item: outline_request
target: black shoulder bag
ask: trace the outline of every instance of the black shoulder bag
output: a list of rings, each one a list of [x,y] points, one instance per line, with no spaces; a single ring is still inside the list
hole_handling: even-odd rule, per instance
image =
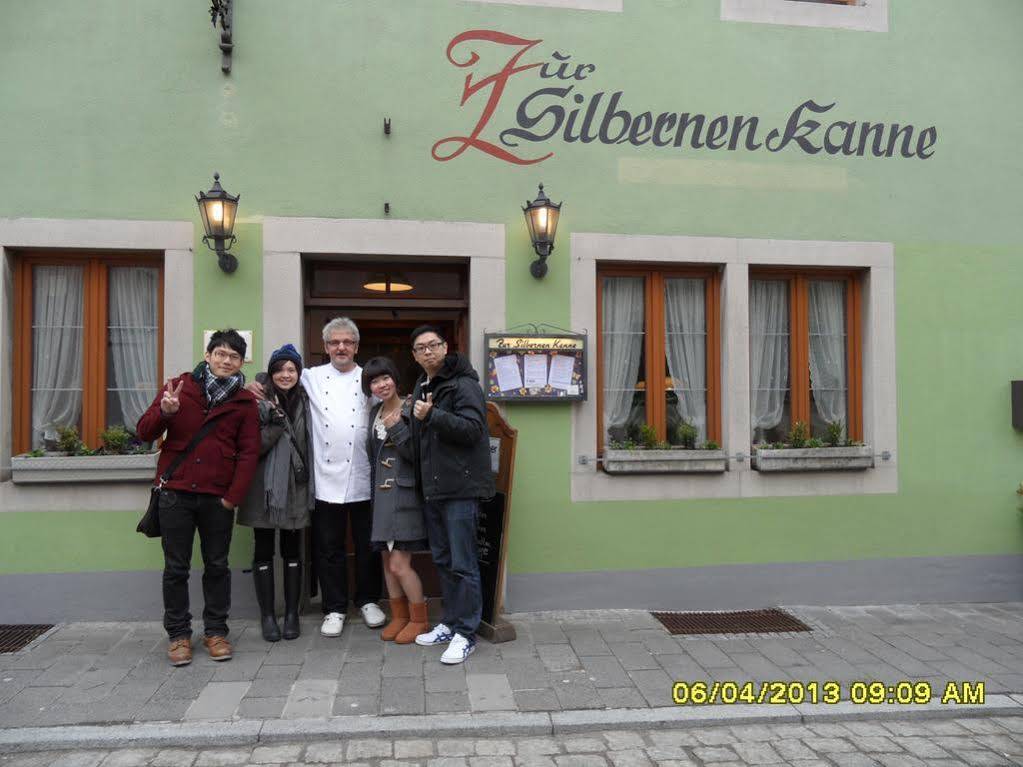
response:
[[[136,527],[136,531],[150,538],[156,538],[161,536],[159,516],[159,497],[163,486],[171,477],[188,455],[212,430],[215,426],[215,419],[209,419],[192,438],[185,448],[171,463],[159,478],[158,483],[151,488],[151,494],[147,508],[142,518]]]

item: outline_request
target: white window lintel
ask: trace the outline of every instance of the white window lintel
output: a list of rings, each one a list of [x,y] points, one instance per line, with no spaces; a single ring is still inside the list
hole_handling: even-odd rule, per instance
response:
[[[838,5],[790,0],[721,0],[720,17],[722,21],[733,21],[876,32],[889,32],[889,0],[867,0],[857,5]]]

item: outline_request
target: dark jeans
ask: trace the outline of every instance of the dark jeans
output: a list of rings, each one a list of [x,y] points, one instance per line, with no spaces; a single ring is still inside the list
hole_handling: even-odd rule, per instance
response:
[[[231,597],[231,574],[227,563],[234,522],[234,512],[223,507],[218,497],[212,495],[162,490],[159,505],[162,547],[165,561],[163,576],[164,627],[171,639],[191,636],[192,632],[188,585],[195,532],[199,532],[200,546],[204,567],[202,582],[204,601],[203,619],[205,635],[228,635],[227,621]]]
[[[275,535],[279,530],[272,528],[254,528],[254,547],[253,562],[268,562],[273,559]],[[300,555],[300,530],[288,530],[280,529],[279,548],[281,558],[285,560],[298,560]]]
[[[476,535],[477,531],[478,503],[475,499],[456,499],[443,501],[426,502],[423,507],[432,556],[440,580],[443,602],[442,622],[455,632],[469,638],[473,637],[479,626],[482,610],[482,591],[478,564]]]
[[[341,504],[334,504],[317,500],[312,515],[312,537],[316,568],[322,596],[322,606],[324,614],[332,612],[347,613],[348,591],[345,542],[347,522],[350,517],[355,557],[355,603],[359,607],[378,600],[381,594],[382,580],[381,556],[371,550],[372,510],[370,500]]]

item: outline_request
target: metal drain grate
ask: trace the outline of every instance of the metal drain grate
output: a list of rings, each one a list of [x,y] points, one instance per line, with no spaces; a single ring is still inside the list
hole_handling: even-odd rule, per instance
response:
[[[52,624],[25,624],[21,625],[0,625],[0,653],[13,653],[22,649],[35,639],[53,628]]]
[[[651,613],[672,635],[756,633],[805,632],[813,630],[798,619],[782,610],[776,608],[763,610],[728,612],[655,612]]]

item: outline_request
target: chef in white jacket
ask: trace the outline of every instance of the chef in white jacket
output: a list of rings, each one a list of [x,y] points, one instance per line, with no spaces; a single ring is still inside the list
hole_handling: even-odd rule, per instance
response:
[[[381,557],[371,550],[370,538],[372,518],[369,458],[366,452],[369,402],[361,387],[362,369],[355,362],[360,337],[357,325],[348,318],[338,317],[324,325],[322,336],[330,363],[305,369],[301,379],[311,405],[314,452],[315,505],[311,528],[324,617],[320,632],[327,637],[341,635],[348,604],[348,589],[345,544],[346,527],[350,518],[356,563],[355,602],[369,627],[381,626],[387,619],[377,604],[381,591]]]

